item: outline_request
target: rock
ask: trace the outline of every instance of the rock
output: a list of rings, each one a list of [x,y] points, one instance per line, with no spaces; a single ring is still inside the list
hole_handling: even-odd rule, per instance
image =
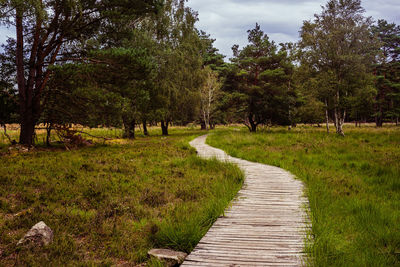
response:
[[[53,231],[42,221],[32,227],[25,235],[17,244],[18,245],[22,245],[29,244],[29,243],[42,246],[45,245],[45,246],[51,243],[53,239]]]
[[[183,252],[180,252],[167,249],[152,249],[147,253],[151,256],[155,257],[160,260],[166,263],[167,266],[173,266],[182,264],[184,260],[187,256],[187,254]]]

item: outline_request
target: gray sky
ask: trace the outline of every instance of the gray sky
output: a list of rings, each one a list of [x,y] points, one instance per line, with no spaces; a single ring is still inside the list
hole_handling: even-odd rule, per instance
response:
[[[313,18],[313,14],[321,12],[321,5],[325,4],[328,0],[189,0],[188,5],[198,12],[200,20],[197,25],[198,28],[204,30],[211,35],[212,38],[216,39],[215,46],[219,49],[221,53],[228,56],[228,58],[232,56],[231,48],[234,44],[238,44],[242,47],[247,44],[247,30],[254,28],[256,21],[260,24],[263,31],[267,33],[271,39],[277,43],[290,41],[294,42],[298,40],[298,32],[304,20],[308,20]],[[376,20],[382,18],[400,25],[400,0],[363,0],[363,5],[367,12],[366,15],[371,16]],[[0,28],[0,43],[4,43],[8,36],[15,36],[14,31],[1,25]]]
[[[0,24],[0,44],[4,44],[6,40],[10,37],[14,37],[15,35],[14,31],[10,29],[9,29],[3,25]],[[0,49],[1,51],[1,47]]]
[[[294,42],[298,40],[299,33],[298,32],[304,20],[312,19],[314,14],[321,12],[321,6],[326,4],[327,0],[189,0],[188,5],[199,13],[199,21],[197,25],[198,28],[207,32],[214,39],[216,39],[215,46],[219,49],[222,54],[227,55],[229,59],[232,55],[231,48],[234,44],[238,44],[242,47],[247,44],[247,30],[254,28],[256,21],[260,24],[263,31],[267,33],[269,37],[277,43],[286,42],[290,41]],[[363,0],[362,4],[366,11],[366,16],[372,16],[375,20],[379,19],[383,19],[400,24],[400,0]]]

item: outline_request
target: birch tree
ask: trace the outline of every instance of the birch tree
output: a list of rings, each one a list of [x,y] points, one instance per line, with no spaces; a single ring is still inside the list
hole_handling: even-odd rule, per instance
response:
[[[363,16],[365,10],[362,8],[360,0],[330,0],[323,8],[321,14],[316,14],[314,21],[305,21],[300,32],[301,36],[300,46],[303,50],[303,59],[318,73],[329,73],[329,75],[325,75],[325,82],[333,89],[333,93],[326,96],[326,103],[334,105],[326,109],[332,109],[334,114],[334,121],[337,134],[344,135],[343,127],[349,107],[349,103],[348,99],[358,90],[362,90],[360,80],[367,75],[358,75],[361,73],[365,74],[369,72],[369,66],[374,62],[379,44],[377,40],[372,35],[370,30],[372,23],[372,18]]]
[[[218,97],[221,86],[222,86],[219,80],[217,72],[211,70],[208,66],[205,70],[206,75],[206,79],[204,84],[201,88],[200,92],[201,98],[201,109],[202,117],[205,123],[206,129],[209,131],[212,118],[212,116],[216,109],[216,101]]]

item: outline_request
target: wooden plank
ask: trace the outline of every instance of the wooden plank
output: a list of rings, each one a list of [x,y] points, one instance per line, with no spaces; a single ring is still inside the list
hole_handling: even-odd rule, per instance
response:
[[[245,183],[230,207],[226,210],[224,215],[219,218],[185,261],[182,266],[301,266],[305,260],[304,249],[304,240],[310,225],[304,207],[308,207],[308,200],[304,197],[302,182],[295,179],[293,175],[286,171],[276,167],[251,162],[231,157],[221,150],[209,146],[205,144],[206,135],[192,140],[191,145],[197,149],[199,156],[206,158],[215,158],[228,162],[236,163],[245,172]]]

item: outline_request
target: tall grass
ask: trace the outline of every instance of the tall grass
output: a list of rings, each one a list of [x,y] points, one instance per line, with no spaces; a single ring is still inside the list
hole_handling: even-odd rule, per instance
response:
[[[215,161],[206,161],[198,158],[194,150],[188,145],[188,141],[199,135],[200,131],[176,128],[171,130],[171,137],[162,137],[157,135],[159,130],[151,132],[152,137],[141,137],[139,131],[137,140],[130,141],[118,139],[90,147],[66,151],[61,147],[52,150],[38,149],[28,153],[6,153],[0,156],[0,265],[55,266],[136,264],[148,261],[147,250],[157,247],[177,249],[190,252],[214,221],[223,211],[242,185],[243,175],[237,167]],[[16,247],[16,243],[33,225],[42,220],[54,231],[54,242],[47,247]],[[105,129],[90,130],[91,134],[118,136]],[[150,260],[150,264],[157,265],[156,260]],[[3,143],[3,152],[8,149]]]
[[[400,266],[400,128],[392,127],[377,129],[372,127],[356,128],[347,126],[345,138],[333,134],[327,135],[323,129],[308,127],[299,127],[290,131],[283,128],[274,128],[251,135],[243,128],[239,131],[221,130],[210,136],[207,141],[210,145],[224,149],[231,155],[253,161],[277,166],[289,170],[305,183],[307,196],[310,202],[313,243],[308,251],[315,266]]]

